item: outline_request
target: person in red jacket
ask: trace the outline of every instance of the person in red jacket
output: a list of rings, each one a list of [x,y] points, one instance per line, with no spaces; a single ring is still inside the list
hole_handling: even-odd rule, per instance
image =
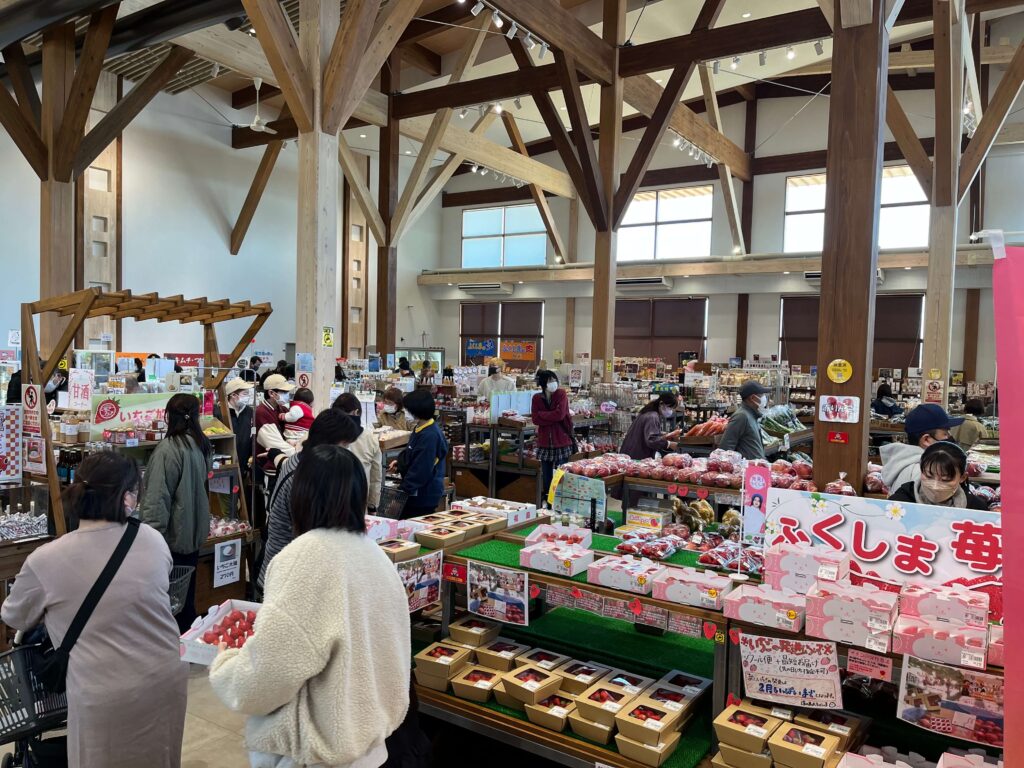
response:
[[[554,468],[566,462],[572,454],[575,441],[573,423],[569,410],[569,401],[565,390],[561,389],[559,379],[556,373],[550,370],[539,370],[535,379],[541,391],[533,396],[531,410],[532,421],[537,427],[537,457],[541,464],[541,490],[546,499],[553,476]]]

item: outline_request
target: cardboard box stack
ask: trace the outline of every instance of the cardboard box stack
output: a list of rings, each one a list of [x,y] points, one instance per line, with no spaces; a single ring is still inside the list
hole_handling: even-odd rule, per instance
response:
[[[449,683],[470,662],[470,650],[453,643],[439,642],[429,646],[414,657],[414,673],[417,683],[425,687],[443,692],[447,691]]]

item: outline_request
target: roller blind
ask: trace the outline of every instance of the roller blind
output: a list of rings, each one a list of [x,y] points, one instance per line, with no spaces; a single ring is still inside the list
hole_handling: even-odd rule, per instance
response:
[[[616,324],[615,347],[617,357],[657,357],[673,365],[677,364],[680,352],[694,352],[703,360],[706,335],[706,298],[621,299],[616,301]]]

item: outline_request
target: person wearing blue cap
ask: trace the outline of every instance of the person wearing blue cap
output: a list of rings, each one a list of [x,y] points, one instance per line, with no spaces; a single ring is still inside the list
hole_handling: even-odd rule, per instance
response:
[[[936,442],[952,440],[951,429],[963,423],[964,418],[952,418],[940,405],[928,403],[917,406],[908,413],[904,425],[908,443],[890,443],[880,447],[880,456],[883,464],[882,478],[888,488],[896,490],[908,482],[917,482],[921,475],[920,462],[924,450]]]
[[[754,380],[748,380],[741,385],[739,392],[741,404],[730,418],[719,447],[724,450],[733,450],[738,452],[746,459],[766,459],[759,421],[760,414],[768,405],[768,394],[771,390]]]

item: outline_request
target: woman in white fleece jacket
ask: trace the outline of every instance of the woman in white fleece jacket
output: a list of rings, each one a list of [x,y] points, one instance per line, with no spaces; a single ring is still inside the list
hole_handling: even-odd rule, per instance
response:
[[[291,494],[293,524],[297,537],[274,558],[266,576],[264,604],[257,615],[254,634],[241,650],[223,649],[209,670],[214,691],[229,708],[248,714],[246,741],[253,768],[377,768],[387,761],[385,739],[401,725],[409,705],[410,629],[407,598],[396,569],[376,543],[364,535],[367,481],[360,462],[348,451],[332,444],[314,447],[297,468]]]

